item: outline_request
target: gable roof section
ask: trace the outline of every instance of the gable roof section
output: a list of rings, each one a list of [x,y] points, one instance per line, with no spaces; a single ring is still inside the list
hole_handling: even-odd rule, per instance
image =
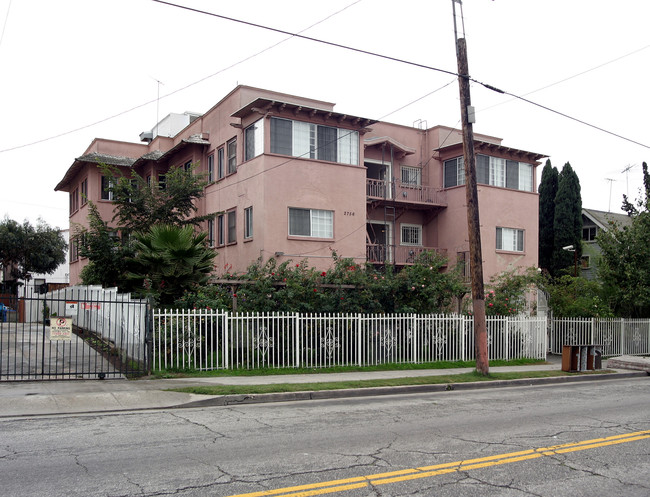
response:
[[[609,228],[610,222],[614,222],[622,226],[626,226],[632,224],[632,218],[631,218],[625,214],[601,211],[583,208],[582,211],[582,215],[586,217],[599,227],[601,229],[608,230]]]

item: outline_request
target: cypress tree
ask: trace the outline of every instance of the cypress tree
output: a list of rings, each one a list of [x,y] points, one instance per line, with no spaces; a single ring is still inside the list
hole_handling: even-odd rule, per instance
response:
[[[542,172],[539,190],[539,246],[538,263],[539,267],[550,271],[552,266],[554,242],[555,197],[558,189],[558,178],[559,174],[557,168],[553,167],[550,160],[547,160]]]
[[[582,204],[579,179],[569,163],[567,162],[560,173],[558,179],[558,188],[555,200],[554,229],[554,243],[553,258],[551,274],[555,277],[560,270],[574,266],[574,256],[580,261],[582,250],[581,244],[582,232]],[[573,245],[575,253],[564,250],[563,247]]]

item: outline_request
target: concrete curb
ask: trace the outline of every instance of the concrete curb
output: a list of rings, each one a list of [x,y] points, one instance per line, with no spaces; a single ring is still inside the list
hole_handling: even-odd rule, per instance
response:
[[[464,390],[476,390],[480,389],[548,385],[579,382],[623,379],[649,376],[644,372],[628,372],[624,373],[594,374],[580,376],[565,376],[545,378],[529,378],[510,380],[497,380],[481,382],[455,383],[424,385],[414,385],[360,388],[350,389],[271,393],[215,396],[214,397],[168,407],[170,409],[178,409],[263,403],[286,402],[313,400],[339,399],[357,397],[396,395]]]

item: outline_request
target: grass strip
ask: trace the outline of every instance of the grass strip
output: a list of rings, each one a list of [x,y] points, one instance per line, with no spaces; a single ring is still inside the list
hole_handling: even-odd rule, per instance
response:
[[[196,386],[168,389],[170,391],[207,395],[234,395],[330,390],[396,386],[417,385],[450,384],[473,382],[488,382],[488,381],[569,376],[610,373],[611,371],[603,370],[581,373],[570,373],[555,370],[551,371],[539,371],[495,373],[484,376],[476,372],[445,375],[366,380],[322,382],[302,383],[261,384],[257,385],[210,385]]]
[[[183,369],[170,369],[155,371],[147,379],[155,379],[203,377],[261,376],[274,375],[313,374],[372,371],[400,371],[430,369],[475,368],[476,361],[440,361],[436,362],[414,364],[410,363],[392,363],[369,366],[347,366],[308,368],[268,368],[246,369],[223,369],[205,370]],[[549,364],[545,361],[537,359],[524,359],[509,360],[490,360],[490,367]]]

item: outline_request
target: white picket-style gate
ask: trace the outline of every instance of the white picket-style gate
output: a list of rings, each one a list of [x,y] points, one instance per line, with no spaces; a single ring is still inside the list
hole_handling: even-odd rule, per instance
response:
[[[153,340],[152,369],[203,369],[312,368],[343,366],[365,366],[389,363],[419,363],[474,360],[473,317],[460,315],[428,315],[406,314],[384,315],[352,314],[234,313],[204,309],[200,310],[156,310],[153,314]],[[547,350],[547,321],[545,317],[487,317],[489,359],[545,358]]]

